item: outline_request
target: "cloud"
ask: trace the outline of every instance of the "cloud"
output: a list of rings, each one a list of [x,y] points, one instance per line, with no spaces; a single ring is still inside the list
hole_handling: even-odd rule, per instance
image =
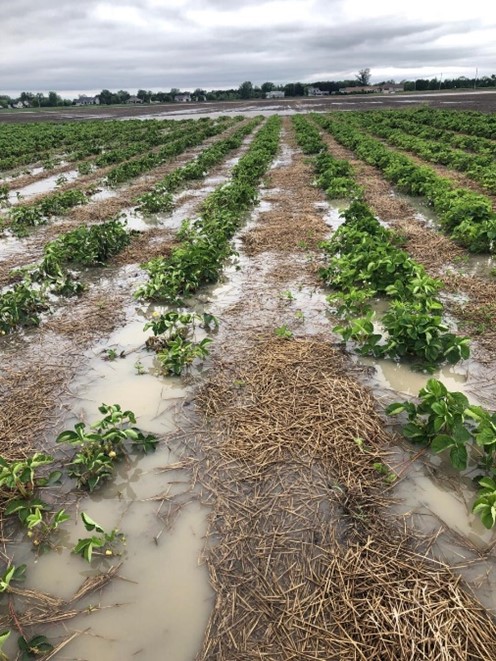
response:
[[[235,2],[224,0],[88,0],[83,3],[65,0],[1,0],[0,19],[3,35],[0,45],[0,89],[6,91],[130,89],[141,87],[153,89],[237,87],[243,80],[283,82],[352,77],[359,68],[371,67],[373,76],[385,71],[397,79],[429,71],[471,74],[478,66],[480,75],[492,73],[496,51],[496,10],[475,11],[483,0],[473,0],[463,11],[457,6],[454,19],[439,20],[435,0],[417,0],[405,9],[394,0],[379,0],[369,5],[358,0],[244,0]]]

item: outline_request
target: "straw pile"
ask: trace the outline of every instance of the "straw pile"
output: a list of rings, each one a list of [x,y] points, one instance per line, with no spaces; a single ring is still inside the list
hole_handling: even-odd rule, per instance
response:
[[[425,558],[421,548],[394,520],[385,518],[381,510],[387,486],[373,464],[387,460],[383,449],[390,441],[370,394],[353,380],[344,357],[326,341],[316,338],[296,340],[262,340],[256,349],[239,355],[236,364],[226,362],[200,394],[198,402],[210,431],[199,436],[205,458],[198,477],[210,496],[206,498],[213,509],[206,557],[217,598],[199,659],[223,661],[355,660],[496,659],[496,624],[447,567]]]

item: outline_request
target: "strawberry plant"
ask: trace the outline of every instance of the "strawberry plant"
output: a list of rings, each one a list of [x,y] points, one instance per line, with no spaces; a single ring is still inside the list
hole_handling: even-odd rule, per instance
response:
[[[116,529],[110,532],[106,532],[103,528],[86,514],[82,511],[81,516],[84,525],[87,531],[96,533],[89,537],[80,539],[73,549],[73,553],[80,556],[90,563],[94,555],[110,558],[119,555],[119,547],[125,540],[125,536]]]
[[[88,428],[84,422],[77,423],[72,430],[67,430],[61,433],[56,439],[56,443],[64,443],[80,447],[69,464],[69,475],[75,478],[78,486],[93,491],[114,474],[114,464],[128,455],[127,443],[130,442],[133,449],[147,453],[154,450],[158,442],[154,435],[146,435],[136,427],[130,425],[137,423],[133,411],[123,411],[118,404],[110,405],[103,404],[98,409],[105,416]]]
[[[448,451],[451,464],[459,470],[466,470],[472,457],[475,461],[475,468],[483,471],[484,475],[479,475],[474,479],[479,489],[473,507],[473,512],[479,515],[483,524],[489,529],[496,525],[496,414],[479,406],[471,405],[465,395],[459,392],[449,392],[441,382],[430,378],[425,387],[419,391],[419,404],[407,401],[394,403],[387,407],[386,413],[392,416],[407,413],[408,422],[402,429],[403,434],[412,442],[429,446],[435,454]]]

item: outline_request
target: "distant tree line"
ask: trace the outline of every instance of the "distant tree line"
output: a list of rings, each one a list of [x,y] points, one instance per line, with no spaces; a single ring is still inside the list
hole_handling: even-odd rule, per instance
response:
[[[278,85],[271,82],[264,82],[261,86],[253,85],[251,81],[245,81],[236,88],[206,91],[200,88],[189,93],[192,101],[221,101],[257,99],[265,98],[267,93],[273,91],[283,91],[286,97],[300,97],[305,95],[308,88],[313,87],[336,94],[343,88],[362,87],[370,84],[370,69],[361,69],[355,78],[333,81],[316,81],[309,84],[294,82]],[[496,74],[474,78],[465,77],[404,80],[400,83],[405,91],[418,91],[475,88],[496,88]],[[47,95],[40,93],[22,92],[17,98],[6,95],[0,95],[0,107],[6,108],[10,106],[21,105],[25,107],[45,107],[68,106],[75,104],[75,99],[63,99],[57,92],[51,91]],[[139,89],[136,95],[143,103],[173,103],[180,90],[173,87],[169,92],[153,92],[149,90]],[[113,92],[104,88],[98,95],[101,104],[107,105],[122,104],[128,102],[132,95],[126,89]],[[394,83],[394,79],[374,84],[378,86]]]

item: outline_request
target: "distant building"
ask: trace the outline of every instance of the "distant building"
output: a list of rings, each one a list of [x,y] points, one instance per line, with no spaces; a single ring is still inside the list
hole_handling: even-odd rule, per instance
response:
[[[94,105],[98,105],[100,104],[100,100],[99,96],[92,96],[92,97],[85,95],[80,95],[79,98],[74,101],[75,105],[78,106]]]
[[[177,102],[182,103],[187,102],[191,102],[191,94],[187,92],[185,93],[179,93],[174,96],[174,101]]]
[[[339,93],[344,94],[369,93],[394,93],[403,91],[403,85],[399,84],[399,85],[390,83],[392,84],[375,85],[363,86],[353,86],[339,89]]]
[[[320,88],[311,87],[307,87],[307,95],[310,96],[322,96],[329,95],[329,91],[325,90],[321,90]]]
[[[274,90],[275,91],[270,91],[266,93],[265,98],[270,99],[283,98],[285,97],[285,93],[284,91],[280,91]]]
[[[142,99],[138,97],[133,95],[134,96],[130,96],[128,100],[125,102],[128,104],[142,104],[143,102],[143,100]]]
[[[381,86],[381,92],[384,93],[388,93],[393,94],[395,93],[404,91],[404,87],[403,84],[387,84]]]

